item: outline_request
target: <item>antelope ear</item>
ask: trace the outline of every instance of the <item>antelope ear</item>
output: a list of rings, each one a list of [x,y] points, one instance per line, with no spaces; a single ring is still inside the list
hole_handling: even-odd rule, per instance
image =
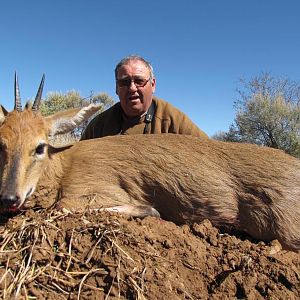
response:
[[[49,128],[50,136],[52,136],[69,132],[76,128],[81,124],[88,119],[100,109],[102,105],[91,104],[87,106],[80,109],[80,108],[71,109],[63,111],[47,117],[45,117],[46,122],[49,124]]]
[[[7,117],[8,112],[1,104],[0,107],[0,125],[4,122],[6,115]]]

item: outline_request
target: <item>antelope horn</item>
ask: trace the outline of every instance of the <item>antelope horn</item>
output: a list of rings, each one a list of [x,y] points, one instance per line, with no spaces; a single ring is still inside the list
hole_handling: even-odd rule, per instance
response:
[[[22,110],[22,106],[21,103],[19,87],[17,74],[15,71],[15,80],[14,85],[15,101],[14,110],[18,111],[19,112],[23,111]]]
[[[45,74],[43,74],[39,87],[38,91],[35,98],[32,108],[32,111],[36,111],[40,109],[39,108],[42,96],[43,89],[45,77]]]

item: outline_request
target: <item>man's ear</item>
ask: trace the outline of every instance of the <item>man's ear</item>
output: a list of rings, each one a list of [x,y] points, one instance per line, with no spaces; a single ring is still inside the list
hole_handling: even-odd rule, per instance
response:
[[[0,106],[0,125],[3,123],[8,113],[8,112],[1,104]]]
[[[102,105],[97,105],[93,103],[83,108],[78,108],[66,110],[44,118],[48,124],[50,136],[52,136],[69,132],[76,128],[81,124],[88,119],[94,114],[99,111]]]
[[[154,93],[156,88],[156,81],[155,77],[151,80],[152,92],[153,93]]]

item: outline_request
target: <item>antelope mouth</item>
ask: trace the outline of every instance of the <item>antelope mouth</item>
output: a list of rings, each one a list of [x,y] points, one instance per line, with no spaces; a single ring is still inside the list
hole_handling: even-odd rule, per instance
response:
[[[26,199],[33,193],[33,188],[30,188],[26,195],[26,196],[23,201],[19,201],[10,205],[5,207],[5,210],[9,213],[16,213],[22,210],[23,207]]]
[[[20,207],[15,205],[11,206],[6,208],[6,209],[8,213],[15,213],[19,211],[20,211]]]
[[[15,214],[19,212],[21,208],[22,207],[18,204],[20,203],[13,203],[9,205],[5,204],[6,203],[1,203],[0,208],[1,215],[2,214]]]

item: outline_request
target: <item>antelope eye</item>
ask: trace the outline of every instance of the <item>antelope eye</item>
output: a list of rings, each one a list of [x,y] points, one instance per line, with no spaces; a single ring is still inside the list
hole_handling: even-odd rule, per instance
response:
[[[46,146],[47,145],[43,143],[43,144],[38,145],[35,150],[35,152],[37,155],[41,155],[45,153]]]

